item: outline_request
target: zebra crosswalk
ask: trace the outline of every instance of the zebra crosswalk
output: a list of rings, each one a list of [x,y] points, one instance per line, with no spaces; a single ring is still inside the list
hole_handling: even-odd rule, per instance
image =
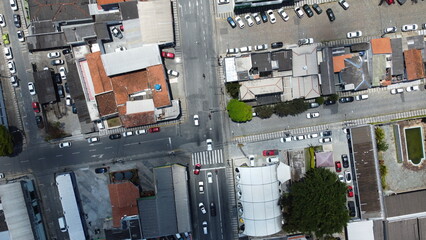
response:
[[[217,149],[217,150],[192,153],[191,161],[192,165],[199,163],[202,165],[219,164],[224,162],[223,159],[224,159],[223,154],[223,149]]]

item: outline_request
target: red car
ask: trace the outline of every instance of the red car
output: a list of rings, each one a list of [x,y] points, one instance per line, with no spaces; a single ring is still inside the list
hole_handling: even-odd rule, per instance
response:
[[[194,174],[197,175],[199,175],[201,167],[201,164],[197,163],[195,166],[194,170]]]
[[[271,156],[278,155],[279,153],[279,151],[277,150],[264,150],[263,152],[263,156]]]
[[[335,166],[336,172],[341,172],[342,168],[341,163],[342,162],[339,161],[335,162]]]
[[[39,113],[40,111],[40,107],[38,102],[32,102],[32,107],[35,113]]]
[[[149,128],[149,132],[152,133],[156,132],[160,132],[160,128],[158,127],[151,127],[153,128]]]
[[[352,186],[348,186],[347,189],[347,196],[349,197],[353,197],[354,195]]]
[[[167,58],[174,59],[175,58],[175,54],[174,53],[162,51],[161,54],[162,57]]]

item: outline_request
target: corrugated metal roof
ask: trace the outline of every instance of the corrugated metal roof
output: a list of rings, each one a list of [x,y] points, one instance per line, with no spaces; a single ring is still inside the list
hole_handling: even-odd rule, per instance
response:
[[[386,213],[387,217],[391,217],[410,214],[421,212],[426,212],[426,190],[421,190],[423,191],[418,191],[398,194],[396,195],[387,196],[384,198],[385,200]]]
[[[391,38],[392,56],[392,75],[400,75],[404,74],[404,60],[402,46],[402,39],[400,38],[393,38],[392,40]]]

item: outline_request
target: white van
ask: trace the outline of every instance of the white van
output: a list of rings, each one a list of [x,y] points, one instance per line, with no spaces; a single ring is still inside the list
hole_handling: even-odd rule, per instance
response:
[[[58,221],[61,232],[65,232],[67,231],[67,227],[65,222],[65,218],[63,216],[59,218],[58,217]]]
[[[366,94],[362,94],[364,95],[360,95],[356,96],[356,100],[358,101],[363,100],[367,100],[368,99],[368,95]]]
[[[208,233],[208,226],[207,221],[205,221],[202,223],[203,228],[203,232],[206,236]]]
[[[13,11],[17,11],[18,10],[18,6],[17,5],[16,0],[10,0],[10,4]]]

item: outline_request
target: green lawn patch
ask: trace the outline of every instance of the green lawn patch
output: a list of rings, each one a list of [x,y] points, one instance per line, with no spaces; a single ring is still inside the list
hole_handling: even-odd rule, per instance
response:
[[[413,128],[405,129],[406,141],[407,148],[408,154],[408,158],[415,164],[419,164],[420,162],[424,157],[423,147],[422,134],[422,128],[418,127]]]

